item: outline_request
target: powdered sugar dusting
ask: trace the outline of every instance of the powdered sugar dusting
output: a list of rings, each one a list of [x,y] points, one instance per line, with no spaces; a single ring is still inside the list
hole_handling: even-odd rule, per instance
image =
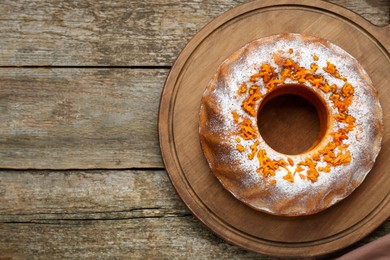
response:
[[[372,84],[364,70],[353,57],[340,48],[330,43],[320,39],[296,34],[286,34],[268,37],[252,42],[245,46],[220,66],[219,71],[210,83],[204,94],[202,104],[201,113],[207,114],[206,108],[216,108],[216,114],[206,120],[204,125],[200,124],[200,135],[205,137],[208,144],[207,149],[211,149],[213,158],[206,157],[214,173],[228,189],[235,196],[252,207],[275,214],[286,215],[300,215],[319,211],[328,207],[347,196],[357,185],[351,183],[361,183],[370,170],[379,151],[381,139],[382,116],[379,102],[373,92]],[[254,83],[249,81],[250,76],[258,72],[261,64],[267,63],[279,74],[282,69],[274,54],[278,57],[293,59],[301,66],[309,69],[314,62],[319,67],[316,74],[320,75],[331,85],[335,84],[339,91],[345,82],[341,79],[330,76],[323,68],[327,67],[327,61],[335,64],[340,74],[345,77],[354,88],[352,103],[348,109],[348,113],[356,119],[356,127],[348,133],[348,138],[343,142],[348,145],[352,160],[349,164],[333,167],[330,173],[321,173],[318,177],[317,181],[313,182],[295,175],[293,184],[283,178],[289,171],[294,171],[295,167],[287,166],[276,171],[274,178],[277,184],[271,185],[257,171],[259,167],[259,162],[256,155],[252,160],[248,159],[248,153],[239,152],[236,148],[239,131],[239,127],[231,114],[236,113],[241,119],[249,116],[240,108],[246,97],[237,94],[242,82],[249,87],[255,84],[260,86],[260,93],[264,95],[267,91],[264,82],[260,81]],[[314,154],[327,140],[322,141],[319,146],[306,153],[293,156],[281,154],[269,147],[259,134],[257,139],[259,142],[258,149],[266,150],[267,156],[275,160],[286,160],[288,156],[295,162],[303,161]],[[344,127],[344,123],[337,122],[331,117],[332,123],[328,133],[335,132]],[[304,83],[306,87],[310,88],[326,101],[332,93],[325,93],[314,88],[308,83]],[[218,169],[219,163],[232,164],[233,172]],[[253,141],[241,139],[240,144],[249,152]],[[329,102],[329,109],[333,115],[339,114],[337,110]],[[307,203],[316,200],[311,209],[307,209]],[[320,161],[316,167],[326,167],[325,163]],[[354,186],[347,190],[340,188],[341,184],[345,186]],[[262,100],[261,97],[257,102],[257,110]],[[284,83],[298,83],[288,79]],[[253,124],[254,129],[258,132],[257,124]],[[224,142],[222,146],[213,142]],[[314,55],[319,58],[315,62]],[[208,136],[218,136],[214,139]],[[202,148],[206,149],[203,143]]]

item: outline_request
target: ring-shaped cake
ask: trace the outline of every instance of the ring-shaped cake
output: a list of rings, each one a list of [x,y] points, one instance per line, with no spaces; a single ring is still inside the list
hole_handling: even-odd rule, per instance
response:
[[[202,150],[211,170],[225,188],[241,201],[255,209],[275,215],[294,216],[311,214],[324,210],[345,198],[361,184],[372,167],[380,150],[383,131],[382,112],[376,91],[369,77],[357,60],[339,47],[323,39],[297,34],[280,34],[259,39],[249,43],[236,52],[221,64],[205,90],[201,101],[199,131]],[[300,154],[292,155],[284,154],[273,149],[266,143],[259,132],[258,115],[264,104],[273,98],[285,94],[298,95],[314,105],[320,120],[320,133],[314,144],[306,151]]]

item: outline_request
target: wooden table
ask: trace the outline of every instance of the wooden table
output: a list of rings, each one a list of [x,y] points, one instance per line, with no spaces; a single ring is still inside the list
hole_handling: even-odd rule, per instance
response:
[[[246,1],[241,0],[191,1],[170,0],[140,1],[20,1],[2,0],[0,4],[0,253],[0,259],[44,258],[49,259],[78,258],[251,258],[270,259],[265,256],[246,251],[223,241],[201,224],[180,201],[169,180],[160,155],[157,127],[157,119],[160,95],[168,72],[180,51],[196,32],[218,15]],[[385,0],[348,1],[344,0],[332,0],[334,2],[358,13],[376,25],[389,24],[390,3]],[[369,236],[334,256],[342,254],[390,233],[390,222],[387,221]]]

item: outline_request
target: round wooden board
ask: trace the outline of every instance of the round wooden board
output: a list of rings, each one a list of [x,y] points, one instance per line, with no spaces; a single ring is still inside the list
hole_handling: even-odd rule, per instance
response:
[[[390,95],[390,26],[376,27],[354,13],[335,5],[320,1],[254,1],[231,10],[218,17],[201,30],[186,46],[176,61],[168,77],[162,94],[159,115],[159,136],[162,155],[169,176],[180,197],[196,217],[217,234],[227,241],[253,251],[274,256],[306,257],[326,254],[350,245],[367,235],[387,219],[390,212],[389,194],[390,180],[387,162],[390,156],[390,102],[386,102]],[[302,33],[326,39],[346,50],[360,62],[370,76],[378,90],[384,114],[384,122],[385,128],[382,149],[372,170],[361,186],[343,201],[324,211],[313,215],[301,217],[278,217],[256,211],[240,202],[224,189],[211,172],[201,150],[198,133],[198,116],[201,98],[207,84],[220,64],[235,51],[252,40],[271,35],[286,32]]]

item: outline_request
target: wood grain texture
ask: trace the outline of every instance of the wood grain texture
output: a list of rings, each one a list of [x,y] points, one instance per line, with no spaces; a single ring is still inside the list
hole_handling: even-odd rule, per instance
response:
[[[48,171],[0,172],[0,235],[0,256],[8,256],[17,259],[25,258],[34,259],[48,258],[52,259],[96,257],[107,258],[116,258],[129,257],[139,259],[162,257],[202,256],[213,257],[219,256],[230,257],[237,255],[254,257],[255,254],[228,245],[213,235],[206,229],[200,228],[199,223],[184,206],[176,195],[165,172],[161,171]]]
[[[127,168],[162,167],[157,135],[157,113],[162,86],[168,71],[164,69],[74,69],[69,68],[59,69],[42,68],[38,69],[0,68],[1,89],[0,94],[0,161],[0,168],[68,169],[73,168]]]
[[[80,220],[85,219],[95,220],[104,219],[113,219],[151,218],[190,215],[175,193],[164,170],[135,170],[113,171],[93,170],[91,171],[0,171],[0,222],[56,223],[56,219]]]
[[[104,258],[115,258],[130,257],[134,259],[157,258],[175,258],[182,259],[192,257],[196,259],[213,259],[242,258],[273,259],[273,258],[253,253],[228,244],[211,233],[194,218],[177,197],[165,171],[142,171],[122,170],[114,171],[93,170],[89,171],[0,171],[0,255],[21,259],[25,258],[34,259],[92,258],[98,256]],[[390,232],[390,221],[379,228],[369,237],[336,255],[369,242]]]
[[[7,234],[7,238],[0,238],[3,250],[0,249],[3,257],[9,257],[15,259],[137,259],[229,259],[237,257],[253,259],[261,256],[227,244],[204,229],[199,229],[199,222],[191,216],[184,217],[149,218],[95,221],[66,221],[59,224],[49,224],[45,225],[22,223],[0,225],[0,232]],[[272,259],[263,255],[262,259]]]
[[[68,1],[64,2],[52,1],[17,1],[7,0],[0,3],[0,66],[23,66],[30,65],[39,66],[43,65],[58,66],[170,66],[176,58],[180,51],[194,34],[213,18],[242,3],[249,2],[248,0],[222,0],[212,1],[170,0],[166,1],[158,0],[150,2],[118,0],[114,1]],[[389,23],[389,6],[387,0],[361,0],[357,1],[339,0],[334,0],[334,2],[358,13],[375,24],[382,25]]]
[[[150,170],[150,168],[162,168],[157,137],[157,117],[159,97],[168,70],[182,49],[195,33],[215,17],[247,0],[205,0],[101,1],[18,1],[2,0],[0,4],[0,66],[22,66],[13,68],[0,68],[0,168],[32,168],[44,170],[0,170],[0,259],[130,258],[135,259],[156,258],[175,259],[275,259],[232,246],[214,235],[187,210],[176,194],[164,170]],[[331,0],[356,12],[377,25],[389,23],[389,3],[385,0]],[[343,251],[347,252],[390,232],[390,222],[388,221],[369,236]],[[92,168],[97,167],[128,168],[149,168],[149,170],[90,170],[52,171],[43,169]],[[46,68],[20,68],[24,66],[50,66]],[[120,70],[109,66],[127,66]],[[57,68],[62,66],[74,68]]]
[[[232,194],[228,193],[210,172],[209,165],[202,154],[202,150],[199,143],[199,112],[203,91],[221,63],[244,44],[258,38],[268,36],[270,32],[277,33],[296,32],[324,38],[340,46],[358,60],[367,71],[378,91],[381,101],[387,99],[390,79],[385,73],[389,69],[388,54],[376,42],[370,29],[376,29],[355,14],[326,3],[307,1],[299,1],[306,7],[289,5],[289,0],[269,3],[259,1],[251,3],[226,13],[211,23],[197,34],[181,53],[169,75],[163,92],[160,110],[159,134],[165,165],[174,186],[185,203],[199,219],[215,232],[227,240],[248,249],[282,257],[312,257],[345,247],[369,234],[389,217],[389,178],[387,178],[387,163],[390,134],[389,130],[384,131],[382,151],[373,169],[362,185],[349,197],[336,205],[318,214],[308,216],[293,218],[271,216],[254,210],[237,201]],[[384,117],[384,129],[389,129],[389,102],[383,101],[382,106]],[[217,163],[221,172],[229,172],[228,166]],[[383,44],[386,49],[390,47],[390,39],[384,39]],[[229,189],[236,180],[222,183]],[[248,188],[246,198],[251,198],[252,190]],[[372,199],[371,203],[361,204],[361,200]],[[210,113],[217,109],[211,104]],[[215,145],[211,140],[207,145]],[[220,178],[230,178],[216,174]],[[276,16],[279,22],[274,23]]]

